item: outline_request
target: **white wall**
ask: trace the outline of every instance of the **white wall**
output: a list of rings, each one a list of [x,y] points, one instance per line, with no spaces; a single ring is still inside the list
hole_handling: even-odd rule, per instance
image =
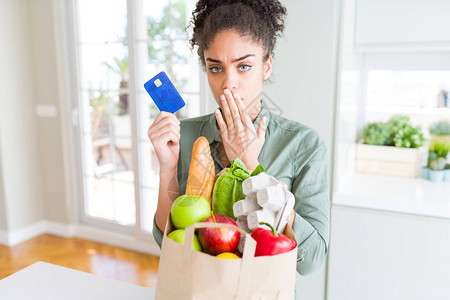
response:
[[[338,80],[339,84],[337,92],[336,115],[335,160],[334,163],[334,187],[333,191],[336,192],[346,183],[345,179],[349,177],[343,175],[347,172],[353,172],[354,156],[355,141],[357,140],[359,125],[365,117],[365,112],[361,110],[361,101],[365,92],[362,88],[364,79],[361,75],[363,60],[363,54],[354,51],[354,32],[355,0],[342,0],[341,30],[340,35],[340,59]]]
[[[287,8],[288,13],[284,38],[279,40],[274,59],[274,71],[271,77],[272,83],[266,84],[265,93],[282,109],[282,116],[310,126],[318,132],[328,147],[330,160],[330,172],[332,164],[332,160],[334,125],[334,91],[335,87],[336,39],[338,1],[328,0],[309,1],[305,0],[287,0],[282,2]],[[297,285],[298,299],[319,300],[325,299],[325,289],[326,263],[315,273],[306,277],[298,276]]]
[[[265,91],[281,108],[283,117],[308,125],[317,131],[330,149],[332,145],[334,105],[334,78],[335,50],[334,46],[335,38],[335,12],[337,4],[334,0],[302,1],[289,0],[283,2],[287,8],[288,14],[284,36],[279,42],[275,51],[274,64],[274,71],[271,77],[272,83],[266,84]]]
[[[7,228],[6,218],[5,207],[5,201],[3,184],[2,169],[3,171],[2,164],[2,154],[1,156],[2,150],[2,143],[1,134],[0,137],[0,237],[3,230],[5,232]],[[1,133],[1,128],[0,130],[0,135]]]
[[[29,0],[30,6],[30,16],[33,52],[35,95],[36,105],[44,105],[56,108],[57,116],[37,117],[37,132],[39,143],[38,149],[39,153],[41,169],[42,189],[42,197],[44,205],[45,217],[48,220],[63,223],[69,223],[69,219],[67,207],[66,190],[64,167],[63,145],[61,120],[62,114],[59,106],[60,98],[58,87],[57,49],[55,33],[56,33],[54,4],[52,0]]]
[[[39,168],[38,140],[36,126],[36,120],[33,112],[35,98],[31,36],[30,29],[28,1],[0,0],[0,35],[2,39],[0,46],[0,54],[2,70],[0,74],[0,98],[1,104],[0,117],[1,173],[0,178],[3,178],[3,203],[7,217],[6,229],[13,231],[41,220],[44,214],[41,198],[41,184]]]

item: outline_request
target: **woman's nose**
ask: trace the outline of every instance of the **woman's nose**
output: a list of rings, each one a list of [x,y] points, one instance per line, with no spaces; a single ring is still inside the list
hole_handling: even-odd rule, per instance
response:
[[[235,74],[232,72],[228,72],[225,77],[224,80],[223,85],[223,89],[228,89],[231,91],[237,90],[238,86],[238,81],[237,74]]]

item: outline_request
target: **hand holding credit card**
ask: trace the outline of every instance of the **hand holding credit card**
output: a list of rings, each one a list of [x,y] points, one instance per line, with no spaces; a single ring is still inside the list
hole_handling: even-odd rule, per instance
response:
[[[149,94],[156,105],[160,111],[164,111],[174,113],[180,109],[185,106],[185,103],[165,72],[162,71],[145,83],[144,87]]]

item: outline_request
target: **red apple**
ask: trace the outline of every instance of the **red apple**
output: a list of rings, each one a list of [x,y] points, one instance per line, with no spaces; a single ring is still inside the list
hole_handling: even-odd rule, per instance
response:
[[[225,252],[235,252],[240,240],[240,233],[237,229],[225,228],[200,228],[198,232],[198,237],[203,249],[208,253],[212,255],[216,255]],[[204,222],[211,223],[224,223],[231,224],[238,227],[235,221],[230,217],[218,214],[216,214],[205,219]]]

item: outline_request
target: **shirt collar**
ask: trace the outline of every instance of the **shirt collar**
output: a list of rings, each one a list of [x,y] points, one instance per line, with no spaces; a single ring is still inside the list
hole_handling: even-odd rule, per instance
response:
[[[203,128],[201,132],[201,135],[206,137],[209,143],[211,144],[216,141],[217,142],[222,142],[222,140],[218,132],[215,114],[213,113],[212,113],[209,118],[207,122]],[[271,115],[270,111],[264,103],[265,102],[261,101],[261,110],[257,117],[253,123],[256,131],[258,128],[259,122],[262,117],[267,115],[266,125],[270,121]]]

